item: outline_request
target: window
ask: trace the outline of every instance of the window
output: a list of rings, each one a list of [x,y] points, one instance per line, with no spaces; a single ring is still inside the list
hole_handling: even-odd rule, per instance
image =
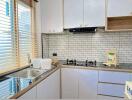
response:
[[[22,66],[28,65],[29,60],[28,57],[30,54],[31,58],[35,55],[32,53],[37,51],[33,49],[35,44],[34,38],[34,34],[32,34],[32,18],[31,18],[33,14],[32,13],[32,9],[35,7],[32,7],[26,3],[22,3],[25,1],[23,0],[0,0],[0,69],[11,67]],[[29,1],[33,1],[31,0],[26,0]]]
[[[20,65],[27,65],[28,63],[28,58],[29,54],[31,57],[32,53],[32,39],[31,24],[31,11],[30,7],[21,2],[19,2],[18,5],[18,18],[19,34],[19,44],[20,56],[19,54],[20,58]]]
[[[15,56],[14,51],[15,51],[14,47],[13,36],[14,31],[13,24],[14,26],[13,17],[13,9],[12,0],[0,0],[0,69],[2,68],[6,68],[12,66],[16,66],[15,63]]]

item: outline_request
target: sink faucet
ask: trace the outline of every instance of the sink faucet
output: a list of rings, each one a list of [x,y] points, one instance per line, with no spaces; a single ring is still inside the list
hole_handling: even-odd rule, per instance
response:
[[[28,65],[31,67],[32,66],[31,61],[31,57],[29,53],[27,54],[28,60]]]

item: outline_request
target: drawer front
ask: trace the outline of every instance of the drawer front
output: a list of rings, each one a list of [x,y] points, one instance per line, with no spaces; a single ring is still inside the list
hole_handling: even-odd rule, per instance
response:
[[[125,84],[125,82],[130,80],[130,73],[121,72],[117,72],[105,71],[99,71],[99,82],[104,82],[111,83],[124,84]]]
[[[125,86],[124,85],[120,85],[110,84],[99,83],[98,86],[98,94],[111,96],[124,97]]]

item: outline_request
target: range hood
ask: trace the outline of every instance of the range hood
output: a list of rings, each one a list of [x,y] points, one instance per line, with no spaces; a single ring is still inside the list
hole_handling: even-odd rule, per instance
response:
[[[96,28],[98,27],[84,27],[82,28],[75,28],[69,29],[69,32],[78,33],[95,33],[96,32]]]

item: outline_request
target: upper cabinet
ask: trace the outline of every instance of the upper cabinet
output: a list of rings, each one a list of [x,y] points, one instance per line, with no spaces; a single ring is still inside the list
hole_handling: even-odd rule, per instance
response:
[[[105,26],[106,31],[126,31],[131,30],[132,32],[132,0],[40,0],[40,6],[41,24],[41,29],[42,33],[62,33],[63,31],[63,29],[75,28],[88,27],[103,27]]]
[[[107,0],[107,6],[108,4],[107,8],[108,6],[107,10],[108,8],[107,15],[109,17],[113,17],[126,16],[132,16],[132,0]]]
[[[42,33],[56,33],[63,32],[63,0],[40,0],[41,17],[41,29]]]
[[[83,0],[64,0],[64,28],[73,28],[82,27],[83,25]]]
[[[64,28],[70,28],[85,27],[96,27],[105,26],[105,0],[78,0],[76,3],[76,0],[64,0]]]
[[[107,11],[106,16],[106,30],[109,31],[128,31],[128,30],[132,31],[132,0],[106,0],[106,13]]]
[[[84,0],[84,27],[98,27],[105,26],[105,0]]]

